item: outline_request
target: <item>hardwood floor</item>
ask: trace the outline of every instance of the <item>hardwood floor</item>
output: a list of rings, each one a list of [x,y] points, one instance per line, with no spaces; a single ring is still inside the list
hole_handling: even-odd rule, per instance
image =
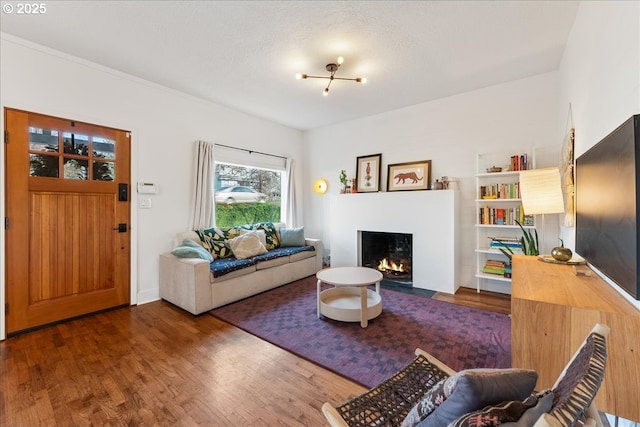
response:
[[[511,299],[510,295],[492,292],[482,291],[479,293],[474,289],[460,287],[455,295],[441,293],[437,293],[431,298],[438,300],[481,309],[506,314],[511,314]]]
[[[363,387],[208,315],[195,317],[163,301],[101,313],[12,337],[0,343],[0,426],[60,426],[117,425],[181,426],[198,425],[221,426],[327,426],[319,407],[326,401],[340,403],[364,391]],[[486,309],[504,305],[503,301],[493,302],[490,296],[463,294],[453,298],[454,302],[471,303]]]

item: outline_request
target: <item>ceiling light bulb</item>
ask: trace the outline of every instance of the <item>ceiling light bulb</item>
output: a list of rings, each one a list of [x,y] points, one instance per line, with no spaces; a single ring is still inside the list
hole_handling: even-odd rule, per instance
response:
[[[355,79],[357,81],[355,82],[362,83],[366,83],[367,81],[367,79],[363,77],[359,77]]]
[[[328,87],[324,89],[323,94],[325,96],[327,96],[329,92],[329,88]]]
[[[298,73],[295,75],[296,80],[297,79],[302,79],[302,74]]]
[[[342,64],[344,60],[343,57],[338,57],[337,60],[337,64],[340,65]]]

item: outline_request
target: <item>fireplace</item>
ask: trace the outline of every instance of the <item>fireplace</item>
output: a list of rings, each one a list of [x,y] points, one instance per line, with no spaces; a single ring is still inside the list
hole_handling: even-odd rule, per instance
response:
[[[413,235],[404,233],[379,232],[367,231],[359,231],[359,265],[379,270],[383,275],[384,279],[393,281],[403,286],[412,287],[412,245]]]

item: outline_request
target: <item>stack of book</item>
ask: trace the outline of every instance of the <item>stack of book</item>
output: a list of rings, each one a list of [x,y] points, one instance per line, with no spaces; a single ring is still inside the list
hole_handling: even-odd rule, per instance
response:
[[[498,260],[487,260],[483,269],[483,273],[494,274],[504,276],[507,266],[507,262]]]
[[[490,241],[489,248],[498,250],[502,248],[508,247],[510,249],[514,252],[518,251],[522,251],[522,244],[520,238],[510,237],[489,237]]]

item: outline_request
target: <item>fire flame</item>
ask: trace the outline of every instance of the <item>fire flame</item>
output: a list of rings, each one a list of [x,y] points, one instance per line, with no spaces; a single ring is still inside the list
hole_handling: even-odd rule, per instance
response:
[[[405,272],[404,266],[401,262],[398,266],[394,261],[389,262],[387,258],[383,258],[385,259],[381,260],[378,266],[378,270],[383,271],[388,271]]]

